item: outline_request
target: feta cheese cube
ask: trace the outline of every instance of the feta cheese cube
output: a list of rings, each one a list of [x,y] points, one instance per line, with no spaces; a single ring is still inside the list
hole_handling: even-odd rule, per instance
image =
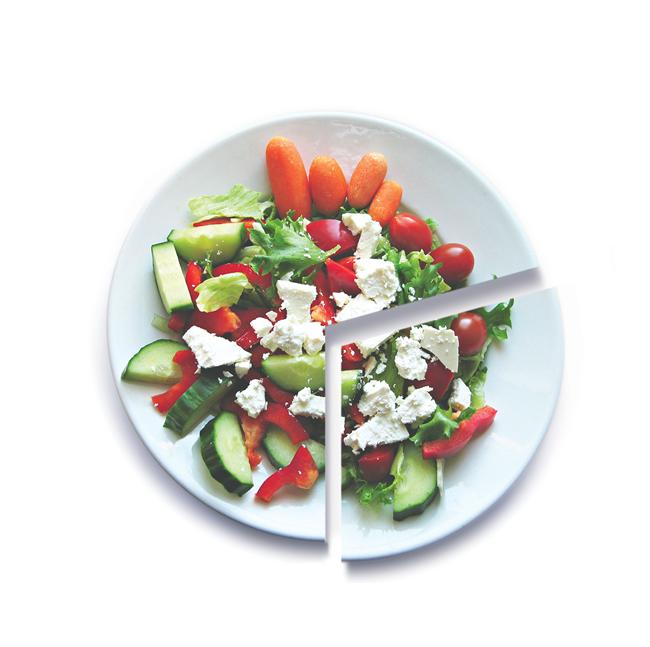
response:
[[[249,358],[250,354],[235,343],[224,338],[216,336],[197,326],[191,326],[183,336],[183,339],[195,355],[199,368],[209,368],[232,364]]]
[[[459,348],[458,339],[452,329],[443,328],[439,329],[424,324],[423,326],[415,327],[411,330],[411,336],[420,342],[421,347],[431,352],[446,368],[455,373],[458,371],[459,357]]]
[[[250,381],[247,387],[243,390],[238,392],[235,397],[235,402],[244,409],[249,416],[253,418],[257,418],[261,412],[267,408],[267,404],[264,387],[260,379],[255,379]]]
[[[365,225],[371,222],[372,218],[369,214],[359,213],[344,213],[341,218],[343,223],[350,231],[355,236],[360,234]]]
[[[355,344],[359,349],[364,358],[368,357],[371,353],[377,349],[380,345],[390,337],[390,335],[382,334],[371,337],[365,339],[361,341],[356,341]]]
[[[348,304],[339,311],[336,318],[339,322],[351,319],[360,316],[376,312],[383,309],[382,305],[362,294],[359,294],[351,299]]]
[[[377,359],[373,356],[371,355],[366,361],[363,366],[365,376],[369,374],[374,370],[377,365]]]
[[[264,336],[260,341],[261,345],[273,352],[279,348],[289,355],[294,356],[298,356],[302,354],[302,350],[304,335],[303,329],[304,323],[294,321],[294,320],[287,318],[276,323],[271,332]]]
[[[332,295],[336,305],[338,308],[342,308],[350,302],[351,296],[344,292],[333,292]]]
[[[363,294],[368,298],[374,300],[383,307],[387,307],[395,298],[396,293],[399,288],[399,283],[394,264],[388,261],[379,259],[361,258],[355,262],[356,282]]]
[[[271,310],[271,311],[266,312],[266,316],[271,322],[275,322],[277,318],[277,314],[275,311]]]
[[[242,378],[251,370],[252,364],[250,359],[246,359],[235,363],[234,367],[237,377]]]
[[[257,335],[260,338],[266,335],[271,331],[272,327],[272,323],[267,319],[262,317],[258,317],[250,321],[251,326]]]
[[[419,420],[430,417],[436,410],[437,404],[430,394],[431,387],[423,387],[414,390],[401,402],[397,408],[396,413],[401,422],[405,424],[411,424]]]
[[[399,375],[404,378],[410,380],[419,380],[424,379],[427,367],[427,364],[422,355],[419,343],[414,338],[401,336],[396,338],[396,346],[397,350],[395,358],[395,362]]]
[[[303,325],[303,345],[304,349],[307,354],[313,354],[320,352],[325,342],[324,329],[319,322],[310,322]]]
[[[452,381],[448,402],[451,408],[455,410],[463,410],[469,407],[471,403],[471,391],[461,378],[457,378]]]
[[[365,225],[361,231],[361,234],[354,255],[358,258],[371,258],[375,251],[378,243],[381,237],[381,233],[382,229],[380,224],[373,220]]]
[[[354,454],[364,450],[368,447],[375,447],[382,444],[388,444],[400,441],[410,437],[407,429],[394,412],[390,412],[386,414],[376,415],[366,422],[349,433],[344,439],[344,444],[352,448]]]
[[[368,417],[378,414],[387,414],[395,409],[396,396],[390,387],[386,382],[377,380],[372,380],[364,385],[363,392],[358,404],[359,411],[365,416]]]
[[[301,415],[316,418],[325,418],[325,397],[314,395],[308,387],[305,387],[295,395],[288,410],[294,415]]]
[[[283,302],[282,307],[287,311],[287,319],[305,323],[311,321],[311,304],[315,300],[317,292],[315,286],[311,285],[306,285],[284,280],[278,280],[276,284],[278,294]]]

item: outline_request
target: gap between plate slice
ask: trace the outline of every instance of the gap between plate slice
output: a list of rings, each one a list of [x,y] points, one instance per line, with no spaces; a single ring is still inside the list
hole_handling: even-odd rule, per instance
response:
[[[539,268],[532,268],[492,280],[469,286],[427,299],[349,320],[327,328],[325,349],[326,383],[325,387],[326,399],[325,434],[326,458],[326,541],[330,555],[342,558],[342,528],[341,453],[340,437],[342,425],[341,406],[341,370],[340,351],[342,346],[364,337],[392,333],[400,329],[417,325],[455,313],[471,310],[545,289],[542,273]]]

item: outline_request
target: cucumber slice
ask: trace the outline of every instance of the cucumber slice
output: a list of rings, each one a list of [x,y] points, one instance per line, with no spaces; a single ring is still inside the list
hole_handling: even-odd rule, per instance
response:
[[[295,357],[287,355],[273,355],[262,361],[261,366],[263,371],[276,385],[285,390],[295,393],[308,386],[313,392],[325,386],[325,356],[323,352],[313,355],[303,355]]]
[[[393,502],[393,519],[397,521],[402,520],[410,516],[421,514],[434,498],[437,491],[437,469],[435,460],[427,460],[422,457],[421,449],[408,440],[401,445],[395,458],[391,472],[395,469],[398,481],[395,488]]]
[[[160,339],[142,347],[129,361],[121,376],[123,380],[160,384],[174,384],[180,380],[182,373],[180,367],[172,360],[177,351],[188,349],[186,345],[177,341],[166,339]]]
[[[222,484],[228,491],[241,496],[253,486],[252,473],[244,444],[241,428],[236,415],[229,412],[222,412],[203,427],[200,433],[200,442],[201,454],[205,464],[213,478]]]
[[[152,245],[151,249],[154,273],[157,286],[163,305],[168,313],[193,309],[193,304],[178,258],[174,245],[168,242]]]
[[[221,400],[233,385],[233,381],[211,371],[203,371],[199,379],[190,386],[169,410],[165,419],[163,426],[170,429],[183,436],[190,432]]]
[[[286,432],[274,425],[269,425],[268,429],[263,440],[263,445],[270,460],[276,468],[280,468],[284,467],[290,463],[297,450],[299,445],[293,444]],[[302,443],[311,453],[320,473],[323,473],[325,468],[325,449],[324,445],[312,439],[310,439]]]
[[[232,260],[239,250],[245,237],[245,228],[243,223],[225,223],[221,224],[209,225],[172,230],[168,236],[168,240],[172,243],[181,257],[187,261],[203,261],[209,256],[214,264],[219,264]]]
[[[342,397],[342,406],[346,406],[353,401],[357,393],[361,374],[361,370],[355,369],[357,370],[342,370],[342,377],[341,387]]]

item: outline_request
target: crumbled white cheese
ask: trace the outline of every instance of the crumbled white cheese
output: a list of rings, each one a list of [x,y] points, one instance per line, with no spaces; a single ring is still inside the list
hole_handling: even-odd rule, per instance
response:
[[[386,381],[372,380],[364,385],[363,392],[358,404],[359,411],[365,416],[368,417],[380,414],[387,414],[395,409],[396,396]]]
[[[357,453],[366,449],[366,447],[374,447],[383,444],[388,444],[400,441],[408,438],[409,434],[407,429],[394,412],[388,412],[390,413],[377,415],[371,418],[366,422],[349,433],[344,439],[344,444],[352,448],[353,452]]]
[[[414,390],[400,403],[396,410],[396,414],[403,424],[411,424],[426,417],[432,416],[437,406],[436,403],[429,393],[431,387],[423,387]]]
[[[311,321],[311,304],[315,300],[317,292],[315,286],[311,285],[305,285],[289,281],[279,280],[276,284],[278,294],[282,300],[282,307],[287,311],[287,319],[305,323]]]
[[[450,393],[448,401],[451,408],[455,410],[463,410],[469,407],[471,403],[471,391],[461,378],[457,378],[452,381]]]
[[[414,380],[419,380],[424,379],[427,367],[427,363],[422,356],[421,350],[419,344],[416,340],[409,337],[398,337],[396,340],[396,346],[397,350],[395,358],[395,363],[399,375],[405,379]]]
[[[295,395],[288,410],[294,415],[301,415],[316,418],[325,418],[325,397],[314,395],[308,387],[305,387]]]
[[[224,370],[222,374],[224,376],[222,377],[231,378],[235,376],[229,371],[226,371]]]
[[[373,220],[369,214],[359,213],[344,213],[342,216],[342,222],[350,231],[354,236],[360,234],[365,225],[366,225]]]
[[[374,300],[383,307],[387,307],[395,298],[396,293],[399,288],[399,283],[394,264],[389,261],[378,259],[363,258],[357,260],[355,265],[356,277],[356,282],[363,294],[368,298]]]
[[[275,311],[271,310],[271,311],[266,312],[266,316],[271,322],[275,322],[277,318],[277,314]]]
[[[250,354],[235,343],[224,338],[216,336],[197,326],[191,326],[183,336],[183,339],[195,355],[199,367],[204,368],[209,368],[233,364],[239,361],[248,359]]]
[[[419,342],[421,347],[429,351],[447,368],[454,373],[458,371],[459,353],[459,348],[458,339],[453,330],[444,328],[438,329],[424,324],[423,326],[415,327],[411,330],[411,336]]]
[[[267,319],[262,317],[258,317],[250,321],[251,328],[252,327],[258,337],[263,337],[271,331],[272,327],[272,323]]]
[[[379,375],[383,373],[386,369],[386,365],[385,363],[380,361],[380,362],[377,366],[376,370],[376,374]]]
[[[267,408],[267,404],[264,387],[260,379],[255,379],[250,381],[247,387],[243,390],[238,392],[235,397],[236,403],[243,408],[249,416],[253,418],[257,418],[261,412]]]
[[[250,359],[246,359],[235,363],[234,367],[237,377],[242,378],[251,370],[252,364]]]
[[[310,322],[302,325],[303,339],[303,345],[304,349],[307,354],[314,354],[320,352],[325,342],[324,329],[318,322]]]
[[[333,292],[332,295],[336,305],[338,308],[342,308],[350,302],[351,296],[344,292]]]
[[[377,365],[377,360],[374,356],[370,356],[366,361],[363,366],[364,369],[364,373],[367,375],[371,373],[375,368]]]
[[[300,322],[287,318],[276,323],[271,332],[264,336],[260,342],[262,346],[272,351],[279,348],[289,355],[298,356],[302,354],[303,345],[309,355],[320,351],[324,343],[324,334],[322,326],[317,322]]]
[[[382,229],[380,224],[373,220],[365,225],[361,231],[361,234],[354,254],[358,259],[371,258],[375,251],[381,237],[381,233]]]
[[[380,345],[390,337],[390,335],[383,334],[370,337],[365,339],[361,341],[356,341],[355,343],[364,358],[368,357],[371,353],[377,349]]]
[[[351,299],[348,304],[339,311],[336,318],[339,322],[367,314],[373,313],[382,310],[382,305],[362,294],[359,294]]]

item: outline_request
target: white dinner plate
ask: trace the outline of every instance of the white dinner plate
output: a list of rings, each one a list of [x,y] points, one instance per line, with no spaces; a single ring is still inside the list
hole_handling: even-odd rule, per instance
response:
[[[458,530],[484,512],[498,500],[518,478],[534,454],[550,423],[561,385],[563,365],[563,335],[559,304],[554,290],[545,290],[516,299],[512,314],[512,330],[507,341],[492,345],[487,356],[488,375],[486,387],[486,402],[498,411],[494,423],[486,433],[474,440],[458,455],[445,461],[443,491],[421,515],[393,522],[391,506],[360,506],[353,493],[344,492],[342,506],[342,555],[345,560],[369,559],[403,553],[432,543]]]
[[[330,154],[337,159],[348,177],[358,158],[368,151],[382,151],[389,162],[389,177],[403,184],[405,204],[420,215],[434,217],[446,242],[465,242],[475,253],[476,265],[470,284],[535,267],[536,258],[516,219],[493,189],[467,164],[432,138],[392,122],[366,116],[332,113],[295,115],[254,126],[217,143],[182,167],[155,195],[135,221],[118,258],[111,288],[108,312],[108,339],[112,367],[119,394],[135,429],[157,460],[182,486],[216,510],[249,525],[280,535],[308,539],[323,539],[325,534],[325,487],[321,481],[311,492],[285,492],[268,506],[255,501],[253,492],[270,472],[270,465],[264,464],[254,474],[255,487],[242,498],[229,494],[208,476],[196,451],[197,430],[181,441],[162,426],[163,418],[151,407],[150,396],[163,389],[120,381],[120,375],[129,358],[143,345],[163,336],[150,325],[153,313],[163,313],[151,270],[150,245],[164,240],[171,229],[190,225],[187,203],[191,197],[208,193],[222,193],[238,182],[258,190],[269,191],[264,154],[267,139],[278,134],[294,139],[307,165],[316,154]]]

